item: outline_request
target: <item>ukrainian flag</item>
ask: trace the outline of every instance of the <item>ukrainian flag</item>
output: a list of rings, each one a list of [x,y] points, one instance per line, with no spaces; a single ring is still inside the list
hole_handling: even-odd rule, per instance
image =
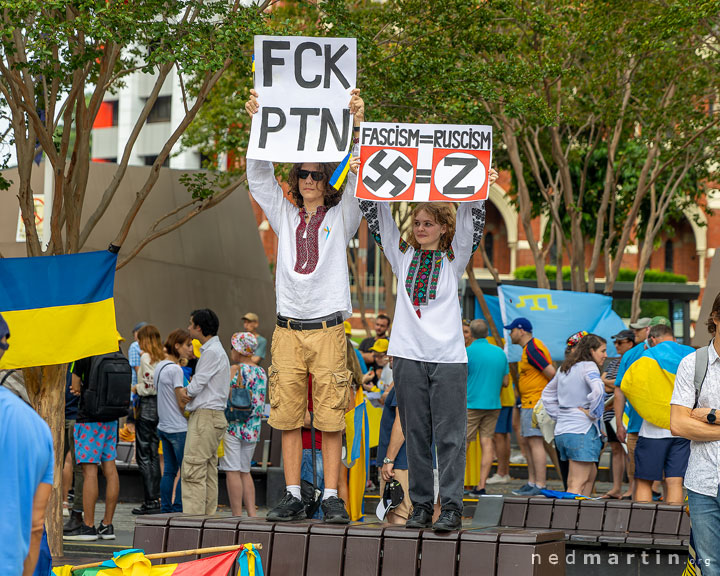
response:
[[[670,401],[672,396],[677,369],[681,360],[688,355],[694,352],[693,348],[670,341],[664,341],[647,350],[634,362],[630,365],[622,379],[621,389],[630,403],[643,419],[655,425],[666,429],[670,429]]]
[[[116,552],[113,559],[104,562],[99,566],[73,570],[71,566],[58,567],[53,569],[53,576],[227,576],[237,557],[240,568],[238,573],[242,576],[264,576],[260,556],[251,544],[246,544],[243,548],[189,562],[179,564],[151,565],[150,559],[145,556],[143,550],[133,549]]]
[[[0,368],[8,369],[68,363],[86,357],[116,351],[118,347],[113,293],[114,279],[117,255],[104,251],[68,255],[26,258],[12,258],[0,259],[0,310],[10,329],[10,347],[0,360]]]

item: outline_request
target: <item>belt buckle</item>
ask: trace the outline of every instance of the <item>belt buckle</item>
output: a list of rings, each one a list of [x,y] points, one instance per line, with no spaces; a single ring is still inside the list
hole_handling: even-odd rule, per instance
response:
[[[302,330],[302,322],[290,320],[288,320],[288,328],[295,330]]]

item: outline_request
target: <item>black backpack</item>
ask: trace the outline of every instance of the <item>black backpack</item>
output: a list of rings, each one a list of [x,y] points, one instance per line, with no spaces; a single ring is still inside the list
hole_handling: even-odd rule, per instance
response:
[[[132,369],[127,358],[119,351],[111,353],[92,357],[87,382],[83,382],[84,389],[81,399],[79,410],[79,417],[92,421],[111,421],[127,415],[130,404],[130,397],[132,382]]]

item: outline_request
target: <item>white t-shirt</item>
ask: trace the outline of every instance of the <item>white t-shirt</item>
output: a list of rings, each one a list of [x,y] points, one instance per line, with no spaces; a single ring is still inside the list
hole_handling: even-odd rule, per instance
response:
[[[184,384],[184,373],[180,366],[168,360],[163,360],[155,366],[155,382],[158,398],[158,414],[159,420],[158,429],[166,433],[187,432],[187,420],[180,410],[176,399],[175,388],[182,388]]]
[[[458,283],[474,251],[479,244],[483,231],[485,215],[484,201],[461,203],[456,216],[456,231],[451,246],[452,252],[441,253],[436,290],[432,294],[432,278],[427,279],[427,304],[418,307],[414,306],[405,284],[416,250],[403,242],[388,203],[361,201],[360,206],[367,220],[371,233],[380,244],[397,278],[397,296],[392,335],[389,346],[388,355],[414,360],[441,363],[467,363],[467,357],[462,329],[462,320],[460,302],[458,296]]]
[[[276,305],[278,314],[291,319],[310,319],[324,317],[340,311],[346,319],[352,315],[352,311],[346,250],[348,244],[358,230],[362,217],[354,193],[356,176],[349,172],[340,203],[326,211],[318,227],[316,237],[311,228],[316,219],[312,218],[301,235],[298,231],[301,221],[301,211],[286,198],[275,176],[273,163],[247,158],[247,176],[250,192],[263,210],[270,225],[278,237],[278,251],[276,271]]]
[[[668,429],[659,427],[650,423],[646,420],[643,420],[643,423],[639,432],[639,437],[643,437],[653,439],[673,438],[672,432]]]

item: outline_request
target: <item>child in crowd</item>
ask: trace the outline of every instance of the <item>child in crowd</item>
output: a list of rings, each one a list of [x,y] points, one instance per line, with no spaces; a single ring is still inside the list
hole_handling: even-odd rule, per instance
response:
[[[457,299],[458,283],[471,257],[481,241],[485,218],[484,201],[461,203],[456,214],[452,205],[445,203],[420,203],[412,212],[412,237],[406,241],[401,236],[387,202],[360,201],[360,205],[371,233],[387,258],[398,280],[393,336],[387,354],[393,358],[393,374],[402,428],[405,433],[409,474],[409,490],[413,511],[405,527],[424,528],[431,526],[433,511],[433,456],[431,447],[434,436],[437,447],[441,515],[432,526],[435,531],[459,530],[461,522],[465,461],[467,358],[462,329],[461,310]],[[490,169],[489,178],[490,186],[497,178],[497,173]],[[358,158],[351,163],[351,170],[357,172],[360,163]]]
[[[220,460],[219,468],[225,471],[227,487],[233,516],[241,516],[243,501],[249,517],[257,516],[254,484],[250,473],[252,457],[260,434],[261,422],[265,401],[267,382],[266,372],[252,360],[258,345],[257,339],[251,332],[234,333],[231,342],[231,396],[233,389],[245,387],[251,394],[251,414],[243,421],[228,421],[228,427],[224,439],[224,455]]]

